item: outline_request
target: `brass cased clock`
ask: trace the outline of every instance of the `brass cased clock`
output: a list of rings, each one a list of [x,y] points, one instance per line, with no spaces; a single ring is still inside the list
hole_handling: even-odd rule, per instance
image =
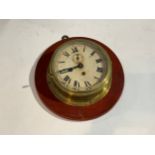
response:
[[[105,45],[93,39],[82,37],[76,37],[70,38],[67,36],[63,36],[61,41],[58,42],[49,47],[43,54],[40,59],[37,65],[35,75],[35,81],[37,90],[40,97],[44,104],[51,110],[57,114],[63,117],[76,120],[86,120],[95,118],[107,112],[115,104],[119,97],[122,91],[124,83],[124,76],[122,67],[118,59],[114,53]]]

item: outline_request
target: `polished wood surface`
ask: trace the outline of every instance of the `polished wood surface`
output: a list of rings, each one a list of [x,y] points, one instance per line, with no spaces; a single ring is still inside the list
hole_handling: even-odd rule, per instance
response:
[[[124,76],[123,69],[119,60],[112,50],[102,43],[99,42],[93,39],[81,37],[72,37],[74,38],[70,38],[59,41],[51,46],[43,53],[38,62],[35,73],[35,82],[37,91],[39,96],[45,105],[45,106],[58,115],[65,118],[75,120],[80,120],[78,121],[93,119],[98,117],[104,114],[110,110],[116,103],[120,96],[122,92],[124,84]],[[81,106],[83,107],[77,106],[71,106],[61,102],[55,97],[49,89],[48,87],[46,78],[47,68],[52,55],[56,48],[60,46],[63,43],[69,40],[76,39],[80,38],[87,39],[88,39],[97,43],[105,49],[110,57],[112,61],[112,66],[113,70],[112,75],[112,83],[111,88],[109,92],[103,99],[96,103],[88,106]]]

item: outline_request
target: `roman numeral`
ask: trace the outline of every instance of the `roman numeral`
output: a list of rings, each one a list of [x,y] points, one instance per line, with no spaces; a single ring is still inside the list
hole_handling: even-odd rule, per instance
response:
[[[80,87],[80,83],[79,82],[75,80],[73,84],[74,88],[77,89]]]
[[[70,55],[69,53],[65,51],[64,53],[63,51],[63,55],[67,57],[71,56]]]
[[[94,51],[89,55],[93,56],[95,53],[95,51]]]
[[[96,59],[97,64],[98,63],[102,62],[102,59]]]
[[[99,80],[101,78],[94,76],[94,80],[95,79]]]
[[[91,83],[88,81],[84,81],[86,87],[89,87],[87,88],[91,87]]]
[[[99,72],[103,73],[101,72],[103,72],[103,68],[99,67],[98,67],[96,71]]]
[[[64,81],[68,84],[70,84],[71,80],[71,79],[67,74],[64,79]]]
[[[78,51],[77,47],[73,47],[75,48],[72,48],[72,52],[74,53],[78,52]]]
[[[86,46],[84,44],[83,51],[84,52],[85,52]]]

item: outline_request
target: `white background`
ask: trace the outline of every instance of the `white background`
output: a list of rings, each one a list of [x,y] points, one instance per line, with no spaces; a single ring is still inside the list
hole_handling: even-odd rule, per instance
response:
[[[0,134],[155,134],[155,62],[155,20],[0,20],[0,101]],[[35,92],[33,81],[34,70],[36,62],[41,53],[49,46],[60,39],[63,34],[66,34],[70,36],[83,36],[93,38],[102,42],[109,46],[119,58],[124,69],[125,75],[125,85],[123,93],[120,99],[114,108],[105,115],[94,120],[81,122],[68,121],[54,115],[42,106]]]

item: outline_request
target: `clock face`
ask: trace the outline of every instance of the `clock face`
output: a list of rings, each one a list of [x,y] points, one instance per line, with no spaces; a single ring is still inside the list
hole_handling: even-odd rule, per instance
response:
[[[84,39],[77,39],[69,41],[68,41],[63,44],[58,48],[56,50],[50,61],[49,65],[49,69],[48,71],[53,77],[54,75],[56,85],[57,85],[61,88],[66,91],[79,92],[83,92],[92,91],[96,89],[100,86],[104,79],[107,74],[108,68],[108,56],[105,52],[103,48],[101,47],[96,43],[92,41]]]

